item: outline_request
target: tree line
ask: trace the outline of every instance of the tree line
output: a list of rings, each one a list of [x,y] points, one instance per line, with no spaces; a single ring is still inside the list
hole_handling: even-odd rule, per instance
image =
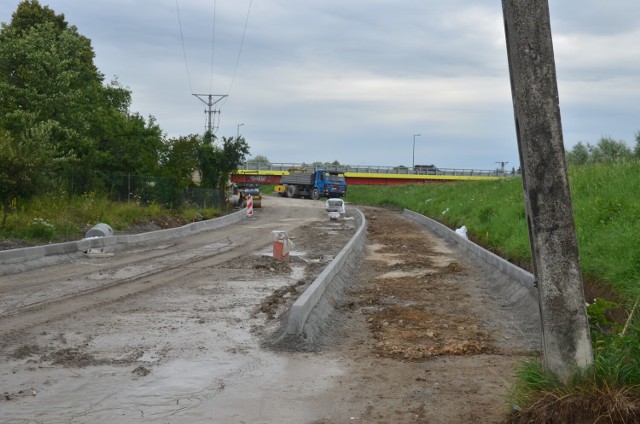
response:
[[[640,132],[637,132],[635,136],[636,144],[633,150],[623,141],[617,141],[609,137],[601,137],[597,144],[593,145],[589,143],[578,142],[572,149],[566,152],[566,158],[569,165],[609,164],[627,162],[640,160]]]
[[[57,191],[72,195],[91,191],[109,194],[122,179],[114,176],[133,175],[152,177],[171,183],[164,191],[163,202],[172,205],[185,187],[196,186],[214,189],[225,188],[229,175],[250,151],[243,137],[223,137],[219,139],[209,134],[167,138],[153,116],[145,117],[130,110],[132,93],[115,79],[108,83],[93,62],[95,55],[90,39],[84,36],[60,14],[36,0],[26,0],[19,3],[9,23],[2,23],[0,29],[0,152],[0,195],[5,213],[12,201]]]

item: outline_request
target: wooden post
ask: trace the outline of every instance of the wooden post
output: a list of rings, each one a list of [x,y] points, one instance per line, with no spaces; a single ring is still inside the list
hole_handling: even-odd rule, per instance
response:
[[[558,92],[548,4],[548,0],[502,0],[506,40],[516,127],[534,272],[538,287],[542,327],[542,346],[546,367],[565,381],[574,366],[586,367],[594,361],[584,298],[583,288],[562,134]]]

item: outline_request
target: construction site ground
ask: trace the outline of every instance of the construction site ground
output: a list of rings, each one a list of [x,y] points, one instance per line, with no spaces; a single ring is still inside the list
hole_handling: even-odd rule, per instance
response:
[[[274,337],[286,322],[288,307],[352,237],[357,227],[349,204],[346,218],[330,222],[320,201],[267,197],[253,217],[233,226],[177,240],[96,257],[79,256],[63,264],[0,277],[0,423],[142,423],[495,423],[504,422],[510,409],[507,397],[517,364],[536,358],[539,344],[538,323],[503,292],[508,278],[473,258],[466,256],[392,209],[361,207],[368,221],[367,248],[358,272],[354,274],[321,334],[313,349],[293,353],[272,342]],[[271,230],[287,230],[294,244],[287,262],[272,258]]]

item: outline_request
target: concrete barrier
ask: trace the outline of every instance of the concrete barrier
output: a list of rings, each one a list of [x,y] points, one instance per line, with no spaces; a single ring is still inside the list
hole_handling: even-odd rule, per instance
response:
[[[366,219],[360,210],[353,209],[356,221],[359,227],[355,234],[347,244],[333,260],[302,294],[294,303],[290,309],[286,332],[289,335],[301,335],[312,311],[319,302],[325,293],[331,286],[340,285],[349,280],[352,275],[353,267],[348,264],[354,262],[359,262],[357,258],[364,250],[366,242]]]
[[[430,218],[412,211],[405,209],[403,213],[404,216],[422,225],[447,241],[458,245],[460,249],[467,251],[477,256],[486,263],[512,278],[522,286],[527,289],[534,298],[538,296],[533,275],[467,239],[462,237],[454,231],[442,224]]]
[[[102,237],[94,237],[76,241],[0,251],[0,265],[7,265],[0,268],[0,276],[12,271],[8,265],[16,265],[49,257],[71,255],[80,252],[85,252],[92,248],[119,247],[127,247],[185,236],[201,232],[220,228],[240,221],[247,217],[244,209],[225,216],[213,219],[201,221],[175,228],[130,235],[121,235]]]

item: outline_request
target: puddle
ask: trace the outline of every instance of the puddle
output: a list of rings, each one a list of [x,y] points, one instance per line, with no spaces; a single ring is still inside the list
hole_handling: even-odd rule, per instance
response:
[[[57,417],[52,422],[104,422],[135,423],[145,422],[162,423],[170,422],[191,423],[214,422],[309,422],[323,413],[309,406],[308,400],[330,390],[344,372],[337,362],[329,359],[317,358],[315,366],[309,366],[309,359],[276,356],[250,347],[239,353],[212,351],[209,358],[193,360],[174,360],[161,365],[147,365],[148,373],[137,374],[135,367],[118,368],[112,367],[99,367],[73,370],[51,369],[48,376],[50,384],[39,387],[36,395],[23,397],[19,402],[3,402],[3,415],[13,418],[17,422],[31,422],[34,417]]]
[[[201,247],[196,250],[219,250],[230,246],[231,243],[227,242],[217,242],[215,243],[209,244]]]
[[[118,280],[130,278],[149,272],[151,272],[157,269],[157,265],[138,265],[134,266],[131,266],[118,269],[112,276],[109,276],[110,279]]]
[[[143,362],[150,362],[148,363],[154,362],[158,362],[159,358],[158,354],[154,352],[144,352],[142,356],[141,356],[136,360]]]

